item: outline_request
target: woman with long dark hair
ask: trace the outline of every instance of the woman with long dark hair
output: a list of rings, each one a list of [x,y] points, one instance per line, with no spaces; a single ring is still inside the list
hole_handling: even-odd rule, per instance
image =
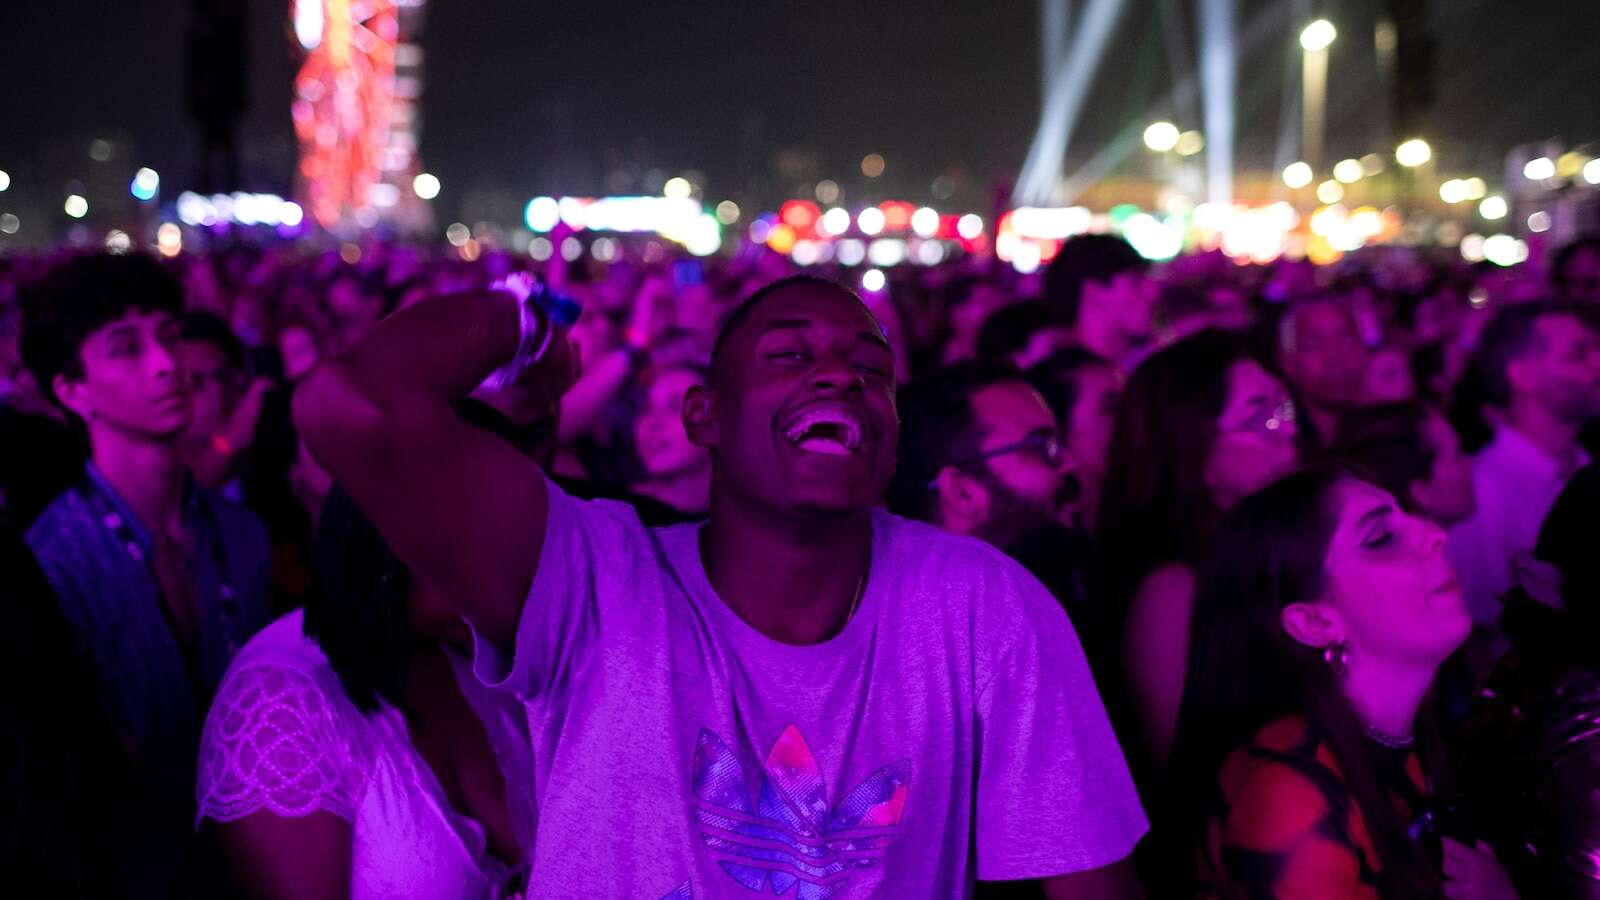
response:
[[[413,577],[369,519],[341,488],[334,487],[322,509],[312,550],[315,585],[304,610],[285,615],[251,639],[232,664],[208,716],[202,742],[198,794],[199,817],[219,839],[237,894],[261,898],[430,896],[501,897],[520,891],[533,855],[532,760],[515,748],[527,746],[522,706],[511,695],[484,687],[471,672],[470,631],[435,588]],[[505,413],[517,409],[512,389],[463,401],[456,412],[467,422],[498,434],[527,453],[551,457],[553,421],[543,417],[519,427]]]
[[[1241,335],[1208,330],[1153,354],[1133,373],[1122,396],[1114,424],[1096,534],[1105,562],[1105,580],[1115,643],[1109,654],[1120,657],[1128,695],[1118,703],[1125,747],[1158,770],[1166,763],[1182,691],[1197,562],[1204,557],[1217,516],[1232,504],[1292,468],[1297,463],[1295,413],[1287,388],[1251,351]]]
[[[1436,524],[1404,512],[1389,493],[1342,470],[1317,470],[1290,475],[1239,503],[1220,523],[1201,581],[1179,730],[1170,773],[1176,802],[1166,817],[1166,836],[1200,844],[1202,891],[1216,896],[1358,898],[1511,896],[1504,872],[1445,803],[1451,787],[1443,751],[1424,704],[1439,667],[1472,629],[1458,580],[1443,554],[1444,533]]]

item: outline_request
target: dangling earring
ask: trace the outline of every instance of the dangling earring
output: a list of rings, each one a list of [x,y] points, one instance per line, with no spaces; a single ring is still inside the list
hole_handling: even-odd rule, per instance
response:
[[[1335,677],[1341,676],[1346,668],[1346,649],[1343,643],[1329,644],[1324,650],[1323,659]]]

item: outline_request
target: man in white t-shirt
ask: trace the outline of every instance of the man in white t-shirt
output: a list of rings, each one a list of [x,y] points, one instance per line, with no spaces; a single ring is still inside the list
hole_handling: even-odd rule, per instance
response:
[[[1533,551],[1542,522],[1572,474],[1590,461],[1578,441],[1580,428],[1600,413],[1600,339],[1579,308],[1553,302],[1533,302],[1502,309],[1484,329],[1474,355],[1473,367],[1499,417],[1492,440],[1473,459],[1476,513],[1450,530],[1447,552],[1461,579],[1467,606],[1480,629],[1495,630],[1504,598],[1512,586],[1516,556]]]
[[[893,355],[876,322],[854,294],[817,279],[791,279],[760,291],[732,315],[717,342],[709,386],[689,393],[682,412],[689,436],[713,455],[710,520],[701,524],[647,530],[628,506],[569,498],[521,455],[457,422],[449,405],[506,360],[524,361],[547,325],[536,307],[496,291],[424,301],[397,314],[309,378],[296,397],[296,418],[312,450],[369,514],[411,569],[454,598],[473,627],[478,678],[516,693],[526,706],[539,820],[530,896],[663,897],[946,897],[970,894],[974,880],[1043,879],[1048,898],[1136,894],[1127,859],[1147,824],[1071,626],[1057,603],[1025,570],[987,545],[894,517],[876,509],[895,464],[897,428]],[[561,337],[517,378],[530,390],[561,392],[572,376],[570,353]]]

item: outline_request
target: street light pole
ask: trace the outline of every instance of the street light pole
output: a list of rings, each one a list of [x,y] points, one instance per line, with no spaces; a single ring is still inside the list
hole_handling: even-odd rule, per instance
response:
[[[1337,34],[1335,27],[1327,19],[1318,19],[1305,26],[1300,35],[1300,42],[1303,49],[1302,118],[1302,158],[1314,167],[1320,166],[1323,152],[1328,62],[1328,50]]]

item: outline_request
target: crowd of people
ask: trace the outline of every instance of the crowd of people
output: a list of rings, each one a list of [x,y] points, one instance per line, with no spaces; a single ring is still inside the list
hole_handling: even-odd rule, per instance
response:
[[[985,255],[889,270],[882,290],[860,290],[849,268],[798,266],[758,244],[705,260],[641,238],[604,263],[373,241],[341,249],[242,239],[173,257],[64,251],[0,256],[0,493],[9,698],[0,717],[11,759],[0,801],[6,871],[94,896],[787,896],[1109,896],[1538,898],[1600,893],[1599,575],[1587,536],[1600,508],[1600,237],[1511,269],[1400,246],[1371,248],[1324,267],[1287,259],[1254,266],[1202,251],[1153,266],[1115,235],[1080,235],[1027,276]]]

